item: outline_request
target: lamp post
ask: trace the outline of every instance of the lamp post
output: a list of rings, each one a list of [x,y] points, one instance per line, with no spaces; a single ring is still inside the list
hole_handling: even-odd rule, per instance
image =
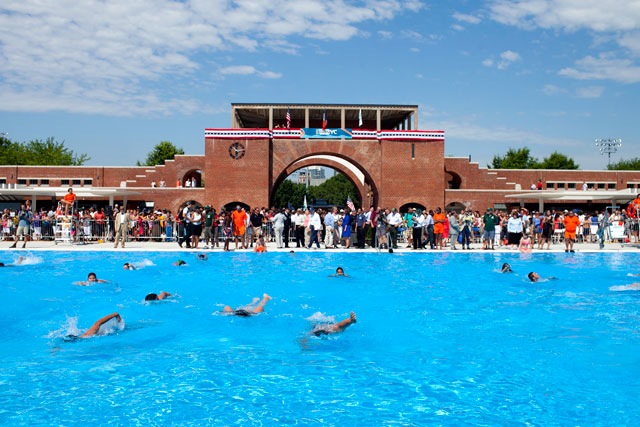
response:
[[[595,144],[599,149],[601,155],[608,154],[608,167],[610,164],[611,154],[617,152],[619,147],[621,147],[622,143],[622,139],[603,138],[605,139],[595,139]]]

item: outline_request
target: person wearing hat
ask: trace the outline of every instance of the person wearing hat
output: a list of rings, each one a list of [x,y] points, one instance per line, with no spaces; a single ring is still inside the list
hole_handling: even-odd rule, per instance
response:
[[[499,222],[499,218],[496,216],[491,207],[488,207],[486,211],[482,218],[483,223],[484,227],[483,238],[483,250],[494,250],[496,224],[500,223]]]
[[[575,252],[573,248],[574,243],[577,229],[580,224],[579,218],[575,215],[573,211],[569,211],[564,217],[563,222],[565,229],[564,235],[565,245],[565,252]]]

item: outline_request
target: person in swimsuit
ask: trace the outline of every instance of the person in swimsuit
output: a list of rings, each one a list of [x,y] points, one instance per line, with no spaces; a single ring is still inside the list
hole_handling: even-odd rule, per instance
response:
[[[103,279],[98,279],[96,273],[92,272],[90,272],[87,277],[87,281],[76,282],[77,285],[86,286],[96,283],[108,283],[108,281]]]
[[[123,322],[121,316],[116,312],[109,315],[105,316],[97,321],[85,332],[78,338],[88,338],[94,336],[98,334],[101,326],[108,322],[110,320],[114,318],[119,322]]]
[[[236,309],[234,309],[228,305],[223,308],[223,314],[239,316],[244,317],[248,317],[260,313],[264,312],[264,307],[268,301],[272,299],[269,295],[265,293],[262,299],[256,298],[249,304]]]
[[[511,273],[512,271],[511,267],[509,263],[504,263],[501,268],[501,273]]]
[[[354,312],[350,312],[350,317],[343,320],[339,322],[331,324],[325,324],[317,325],[312,329],[311,334],[319,337],[320,336],[343,332],[346,328],[353,324],[357,322],[356,316]]]
[[[532,242],[528,234],[524,234],[521,240],[520,239],[519,248],[520,252],[527,253],[532,252]]]
[[[160,294],[151,293],[145,296],[145,301],[155,301],[162,300],[166,298],[171,296],[171,294],[167,292],[162,291]]]
[[[128,270],[135,270],[136,268],[133,264],[126,262],[128,263],[124,263],[123,268],[123,269]]]
[[[347,275],[345,273],[343,268],[341,267],[337,267],[335,273],[335,274],[328,276],[331,277],[347,277]]]

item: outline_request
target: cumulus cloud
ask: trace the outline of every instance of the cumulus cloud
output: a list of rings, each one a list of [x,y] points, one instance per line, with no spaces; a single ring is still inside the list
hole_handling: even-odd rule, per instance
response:
[[[503,24],[528,29],[545,29],[569,32],[588,31],[592,33],[595,45],[599,45],[603,41],[613,41],[623,50],[615,55],[619,58],[626,58],[630,56],[640,56],[640,1],[595,0],[493,0],[488,3],[489,17]],[[606,53],[607,58],[589,56],[577,62],[575,67],[568,67],[561,70],[559,74],[580,80],[592,79],[609,79],[625,83],[634,83],[638,81],[638,64],[627,59],[612,59],[610,53]]]
[[[575,66],[564,68],[559,71],[559,75],[581,80],[612,80],[624,83],[636,83],[640,82],[640,67],[628,59],[620,59],[608,54],[601,54],[599,57],[589,56],[576,61]]]
[[[472,15],[460,13],[457,12],[453,14],[453,18],[457,21],[462,22],[468,24],[478,24],[482,21],[479,17]]]
[[[270,49],[280,53],[297,54],[302,40],[343,41],[363,34],[361,28],[365,23],[391,20],[406,12],[414,12],[424,7],[422,2],[415,0],[364,0],[356,3],[339,0],[235,0],[135,0],[84,0],[80,2],[69,0],[57,0],[54,5],[40,0],[4,0],[0,6],[0,93],[4,94],[0,109],[15,111],[80,111],[104,114],[155,114],[178,109],[182,111],[197,111],[201,108],[178,92],[167,91],[166,87],[188,79],[225,55],[238,51],[249,53]],[[229,75],[246,73],[265,78],[280,78],[276,71],[228,67],[224,70]]]
[[[586,86],[588,87],[583,87],[576,89],[576,96],[580,98],[589,99],[593,99],[600,98],[604,92],[604,87],[600,86]]]
[[[495,67],[501,70],[507,69],[512,63],[517,62],[521,60],[521,56],[516,52],[509,50],[500,53],[498,61],[491,58],[488,58],[482,61],[482,64],[487,67]]]

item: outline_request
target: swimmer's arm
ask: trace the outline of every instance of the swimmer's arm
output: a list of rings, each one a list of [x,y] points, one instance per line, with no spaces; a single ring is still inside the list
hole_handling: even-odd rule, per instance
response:
[[[93,324],[92,327],[79,337],[84,338],[90,337],[94,335],[99,331],[100,327],[111,319],[115,318],[119,321],[122,320],[120,315],[116,312],[115,312],[100,319]]]
[[[158,296],[158,300],[160,300],[173,296],[170,293],[162,291]]]

